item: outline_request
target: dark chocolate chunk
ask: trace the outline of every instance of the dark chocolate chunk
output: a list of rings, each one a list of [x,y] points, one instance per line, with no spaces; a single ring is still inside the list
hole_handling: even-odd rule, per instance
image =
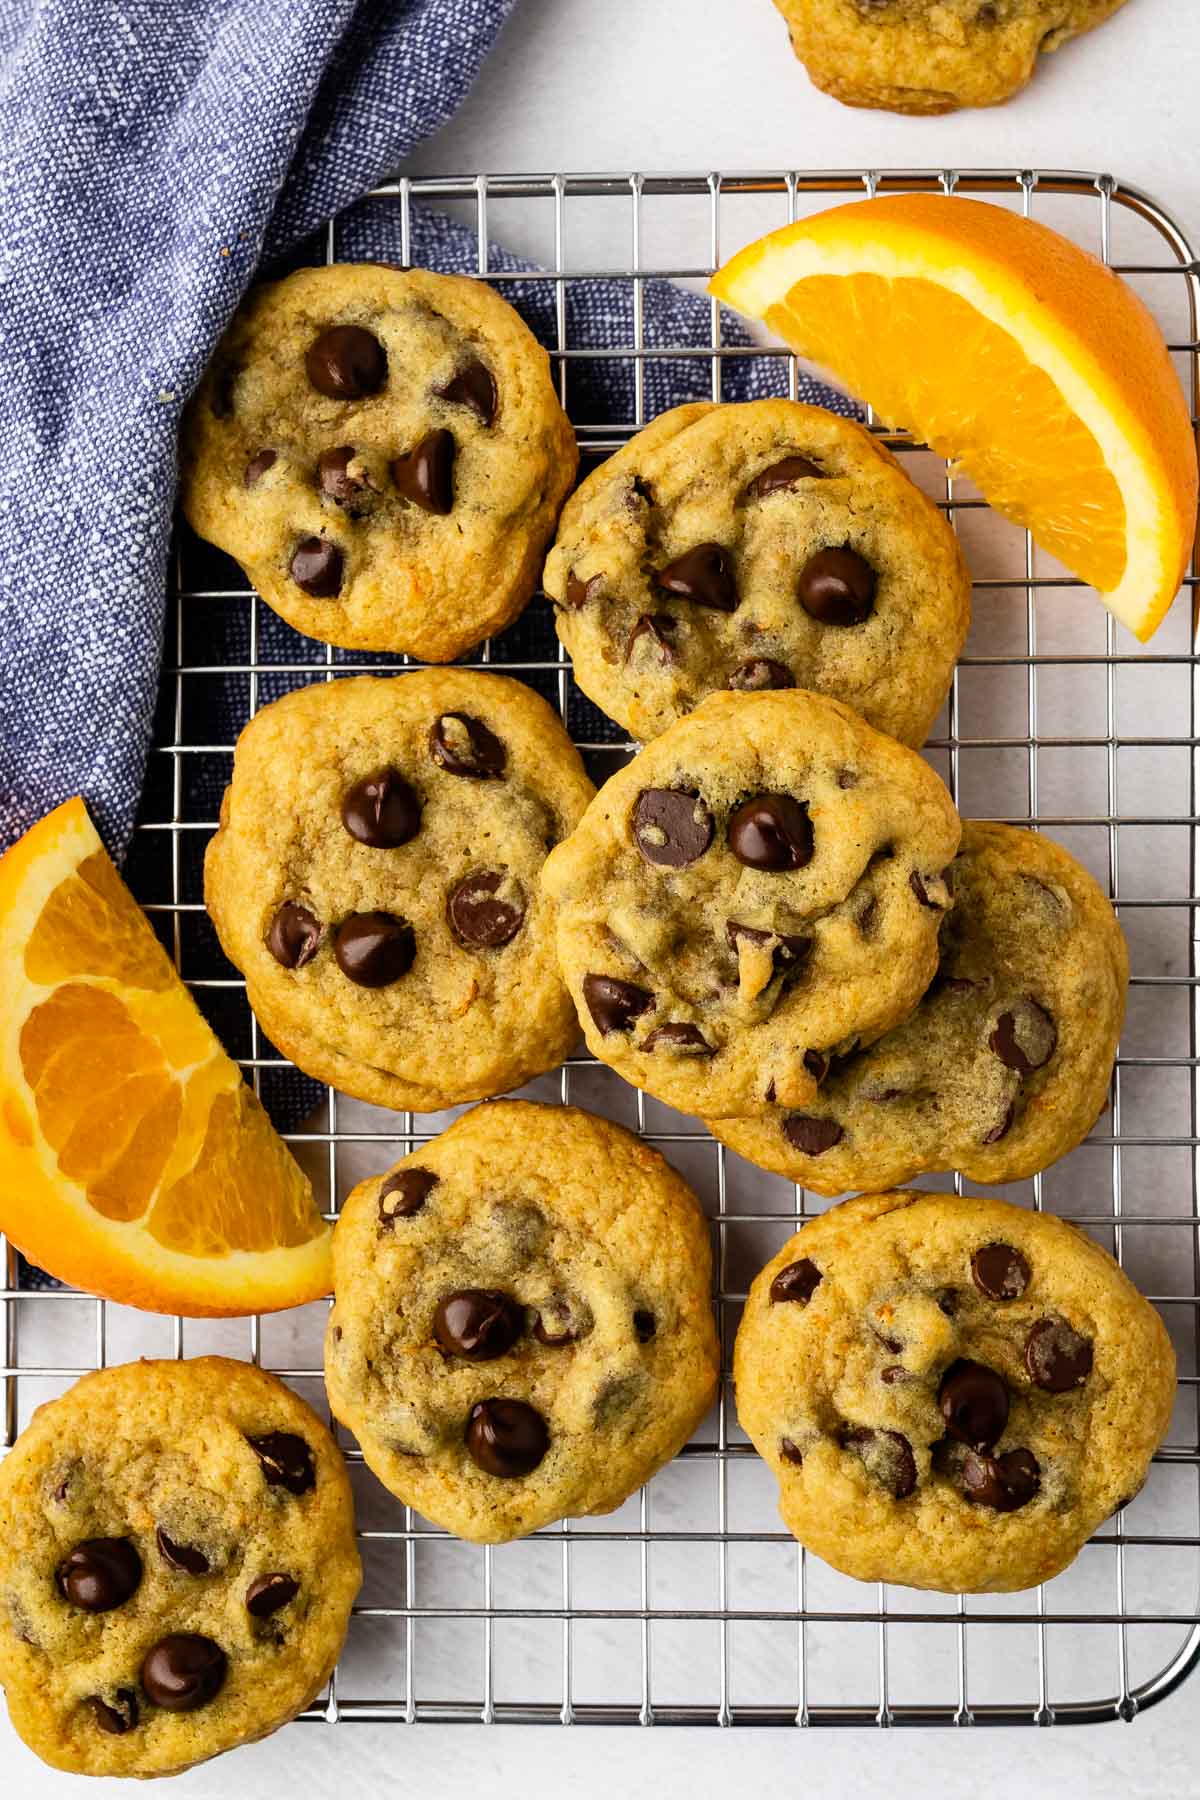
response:
[[[806,1257],[784,1267],[773,1279],[769,1292],[771,1303],[792,1302],[807,1306],[823,1277],[822,1272],[810,1258]]]
[[[227,1660],[225,1653],[212,1639],[197,1633],[183,1632],[170,1634],[154,1645],[144,1659],[141,1670],[141,1685],[152,1703],[170,1712],[185,1712],[195,1710],[211,1702],[219,1692],[226,1678]]]
[[[939,1385],[938,1400],[948,1435],[978,1452],[990,1450],[1004,1432],[1009,1413],[1009,1395],[1007,1387],[1000,1375],[987,1366],[968,1359],[958,1359],[947,1369]]]
[[[1030,1331],[1025,1345],[1025,1363],[1031,1378],[1039,1388],[1052,1393],[1065,1393],[1082,1386],[1090,1375],[1093,1365],[1093,1346],[1091,1341],[1074,1330],[1066,1320],[1059,1317],[1046,1317],[1035,1324]]]
[[[267,946],[274,958],[285,968],[294,969],[305,966],[315,955],[323,937],[323,927],[310,911],[297,903],[288,901],[281,906],[274,917],[267,936]]]
[[[92,1708],[98,1728],[110,1735],[123,1735],[136,1727],[139,1721],[139,1708],[136,1693],[132,1688],[123,1687],[116,1690],[107,1701],[99,1695],[89,1696],[88,1703]]]
[[[639,641],[646,640],[646,655],[654,655],[661,666],[669,666],[677,661],[676,651],[671,641],[678,632],[678,623],[671,615],[664,613],[640,614],[626,645],[625,660],[630,660]]]
[[[345,400],[353,400],[373,395],[383,386],[387,375],[387,358],[382,345],[373,333],[360,326],[341,325],[328,328],[312,341],[305,355],[305,367],[310,384],[326,397]]]
[[[209,1558],[196,1546],[175,1542],[160,1525],[156,1530],[156,1544],[163,1559],[176,1570],[195,1576],[207,1574],[210,1569]]]
[[[841,1435],[841,1445],[860,1457],[868,1474],[898,1500],[910,1496],[917,1485],[917,1470],[910,1443],[901,1433],[888,1430],[877,1430],[867,1427],[846,1428]]]
[[[550,1440],[545,1420],[533,1407],[519,1400],[500,1397],[476,1402],[469,1414],[465,1434],[466,1449],[477,1466],[491,1475],[507,1479],[527,1476],[541,1463],[549,1447]]]
[[[341,589],[343,576],[343,555],[337,545],[322,537],[313,536],[300,541],[293,553],[290,564],[291,575],[301,589],[314,598],[331,598],[337,596]]]
[[[302,1437],[292,1433],[276,1430],[246,1439],[259,1459],[267,1486],[284,1488],[293,1495],[300,1496],[312,1489],[316,1482],[316,1468],[310,1447]]]
[[[796,687],[796,679],[790,669],[775,660],[760,657],[750,659],[738,665],[729,675],[726,686],[733,692],[754,692],[789,689]]]
[[[652,993],[634,984],[617,978],[590,973],[583,980],[583,997],[597,1029],[604,1035],[630,1030],[635,1020],[652,1007],[655,998]]]
[[[818,466],[807,458],[799,455],[790,455],[769,466],[752,479],[744,491],[743,498],[750,501],[759,500],[778,491],[790,489],[803,480],[823,478],[823,472]]]
[[[686,1022],[667,1022],[651,1031],[639,1047],[643,1052],[650,1052],[663,1047],[681,1054],[715,1055],[715,1047],[709,1044],[697,1026]]]
[[[508,944],[518,934],[526,915],[522,906],[495,897],[505,878],[501,872],[481,871],[467,876],[452,890],[448,903],[448,913],[453,933],[460,943],[470,948],[498,948]]]
[[[1028,997],[999,1015],[989,1038],[989,1047],[1007,1067],[1024,1076],[1044,1066],[1053,1054],[1057,1044],[1057,1029],[1049,1013],[1036,1001]]]
[[[380,1187],[378,1201],[378,1217],[381,1228],[390,1228],[396,1219],[414,1216],[422,1210],[429,1194],[439,1181],[439,1177],[425,1168],[408,1167],[396,1171],[385,1178]]]
[[[1008,1244],[997,1241],[982,1246],[973,1253],[971,1260],[972,1277],[978,1290],[988,1298],[998,1302],[1017,1299],[1023,1295],[1031,1278],[1030,1264],[1022,1253]]]
[[[345,976],[357,985],[373,989],[382,988],[401,978],[412,966],[416,952],[415,936],[411,925],[404,919],[379,911],[352,914],[338,927],[334,940],[334,953],[339,967]]]
[[[641,792],[634,809],[634,835],[642,856],[656,866],[681,869],[698,860],[712,842],[714,828],[712,815],[695,790],[648,788]]]
[[[473,411],[484,425],[490,427],[495,419],[498,398],[496,382],[490,370],[478,358],[472,358],[443,386],[434,390],[437,397],[451,404],[464,406]]]
[[[285,1573],[273,1572],[257,1578],[246,1589],[245,1604],[248,1611],[253,1617],[261,1619],[271,1616],[289,1603],[299,1593],[299,1582]]]
[[[65,1600],[87,1613],[100,1613],[110,1611],[126,1603],[136,1591],[142,1578],[142,1562],[136,1547],[126,1538],[103,1537],[80,1541],[57,1566],[56,1577],[59,1590]]]
[[[568,609],[577,610],[589,601],[600,597],[604,584],[604,576],[599,574],[590,577],[586,582],[577,577],[573,571],[569,571],[566,583],[563,603]]]
[[[665,591],[698,605],[725,612],[737,610],[738,598],[731,560],[727,551],[717,543],[702,543],[672,561],[654,575],[655,584]]]
[[[358,781],[344,795],[341,806],[341,818],[346,831],[360,843],[373,848],[394,848],[409,842],[421,828],[421,803],[412,787],[396,768],[389,766],[377,770]]]
[[[844,546],[824,549],[814,554],[800,572],[797,590],[800,603],[809,616],[823,624],[838,627],[849,627],[862,623],[873,610],[877,584],[875,572],[865,560],[853,550]]]
[[[1018,1509],[1034,1498],[1040,1489],[1040,1468],[1034,1455],[1027,1449],[1019,1448],[998,1457],[968,1452],[963,1460],[958,1478],[963,1491],[969,1499],[1002,1512],[1010,1512]]]
[[[493,1360],[507,1353],[524,1333],[525,1309],[509,1295],[499,1290],[472,1289],[458,1290],[442,1297],[434,1311],[433,1330],[437,1342],[446,1353],[481,1362]]]
[[[272,448],[262,448],[247,462],[244,472],[243,480],[245,488],[252,488],[277,461],[277,452]]]
[[[455,456],[455,442],[452,432],[440,427],[429,433],[409,452],[393,461],[391,471],[397,489],[402,496],[430,514],[449,515],[453,506],[453,471]]]
[[[815,1157],[821,1155],[838,1144],[844,1136],[843,1128],[833,1119],[800,1113],[792,1113],[784,1119],[782,1129],[786,1140],[793,1148],[802,1154]]]
[[[428,742],[431,756],[437,766],[451,774],[479,779],[503,779],[506,763],[506,751],[503,743],[480,719],[468,714],[456,712],[440,716],[430,729]]]

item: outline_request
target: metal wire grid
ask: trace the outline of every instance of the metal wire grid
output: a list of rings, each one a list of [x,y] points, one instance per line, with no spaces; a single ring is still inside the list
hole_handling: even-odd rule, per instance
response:
[[[1133,1019],[1140,999],[1153,1053],[1124,1041],[1113,1083],[1110,1124],[1056,1170],[1011,1192],[1038,1208],[1048,1200],[1096,1232],[1126,1261],[1135,1233],[1175,1245],[1166,1282],[1146,1282],[1171,1324],[1182,1366],[1180,1415],[1144,1497],[1108,1523],[1069,1574],[1032,1594],[967,1601],[843,1582],[781,1532],[762,1467],[737,1429],[727,1373],[714,1414],[674,1464],[609,1520],[568,1522],[501,1550],[461,1546],[383,1494],[343,1438],[357,1492],[367,1582],[341,1666],[307,1718],[606,1723],[934,1724],[1091,1722],[1131,1717],[1176,1688],[1200,1659],[1197,1571],[1200,1545],[1200,1256],[1197,1245],[1197,971],[1195,957],[1196,665],[1190,630],[1175,628],[1176,648],[1138,652],[1105,615],[1103,643],[1084,653],[1039,644],[1047,625],[1038,597],[1081,584],[1047,568],[1027,535],[1005,526],[1010,561],[976,581],[977,613],[995,590],[1024,641],[967,649],[929,754],[966,812],[1047,826],[1083,855],[1087,835],[1134,944]],[[643,295],[647,279],[699,280],[746,237],[837,199],[912,188],[983,195],[1039,216],[1046,202],[1073,201],[1100,254],[1132,280],[1164,278],[1182,299],[1183,328],[1170,336],[1197,412],[1200,272],[1182,232],[1154,202],[1107,176],[1027,171],[848,171],[676,177],[629,175],[397,179],[377,191],[400,209],[401,261],[409,261],[412,201],[470,209],[477,235],[479,272],[511,296],[520,283],[553,284],[557,340],[551,351],[564,404],[573,361],[607,354],[632,366],[632,417],[579,428],[580,446],[602,456],[645,422],[645,369],[651,358],[704,358],[719,400],[724,365],[738,355],[784,356],[794,394],[797,364],[782,351],[725,346],[715,302],[708,344],[647,347]],[[176,558],[168,631],[167,708],[153,754],[150,795],[130,875],[202,1005],[237,1008],[239,1060],[258,1088],[288,1068],[260,1035],[235,976],[189,974],[189,927],[205,921],[196,865],[216,819],[195,815],[194,762],[230,756],[232,743],[189,742],[188,691],[207,678],[244,678],[247,716],[272,678],[326,679],[408,660],[352,657],[298,638],[294,661],[260,657],[261,605],[230,562],[214,578],[186,544]],[[177,1356],[215,1347],[263,1363],[318,1398],[322,1308],[277,1321],[254,1318],[221,1328],[148,1319],[66,1290],[29,1292],[10,1248],[3,1308],[6,1446],[35,1404],[88,1368],[143,1351]],[[748,1276],[810,1211],[810,1197],[729,1157],[694,1120],[672,1115],[582,1055],[530,1091],[591,1106],[633,1124],[690,1175],[712,1213],[725,1371]],[[350,1184],[440,1131],[447,1120],[366,1109],[327,1090],[321,1115],[288,1137],[335,1210]],[[588,732],[568,664],[547,630],[526,655],[518,628],[470,660],[549,687],[584,751],[612,759],[614,744]],[[568,287],[596,275],[630,286],[633,342],[607,353],[568,342]],[[544,273],[489,271],[489,222],[502,202],[507,220],[536,203],[551,213]],[[1138,748],[1184,759],[1179,803],[1121,811],[1122,753]],[[572,267],[567,229],[583,200],[624,221],[625,253]],[[1150,670],[1171,689],[1153,702],[1170,735],[1121,735],[1124,675]],[[1091,807],[1043,806],[1064,792],[1061,775],[1046,781],[1048,758],[1065,753],[1099,758],[1103,792]],[[245,623],[245,651],[191,659],[192,625],[223,604]],[[1067,683],[1095,678],[1101,698],[1092,730],[1042,731],[1039,705],[1062,711]],[[980,500],[937,463],[939,500],[960,532],[991,518]],[[1142,828],[1159,834],[1150,893],[1122,881],[1122,843]],[[1000,680],[1002,711],[1024,698],[1025,730],[973,729],[979,684]],[[665,207],[674,243],[685,219],[696,254],[658,262],[647,250],[647,207]],[[982,805],[972,759],[1001,758],[982,790],[1001,798],[1015,757],[1023,773],[1009,809]],[[1142,257],[1119,260],[1114,235],[1131,220],[1148,234]],[[1136,923],[1152,919],[1153,969],[1139,966]],[[902,437],[887,437],[918,472],[937,460]],[[73,1356],[63,1319],[90,1320]],[[752,228],[729,231],[729,208],[745,202]],[[327,228],[326,259],[338,260],[337,221]],[[1166,1100],[1146,1102],[1149,1082],[1168,1084]]]

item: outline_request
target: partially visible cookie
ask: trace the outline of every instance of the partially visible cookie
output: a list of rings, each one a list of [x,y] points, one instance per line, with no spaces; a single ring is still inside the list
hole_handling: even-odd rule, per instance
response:
[[[750,1160],[824,1194],[890,1188],[928,1170],[958,1169],[975,1183],[1002,1183],[1030,1177],[1075,1147],[1091,1130],[1104,1107],[1125,1008],[1129,953],[1110,904],[1092,877],[1066,851],[1042,835],[1008,825],[966,822],[960,850],[949,874],[954,904],[942,921],[938,975],[912,1014],[884,1038],[833,1063],[815,1098],[800,1111],[772,1108],[759,1119],[709,1120],[713,1135]]]
[[[803,687],[853,706],[873,726],[914,747],[923,743],[946,695],[970,617],[970,579],[952,529],[884,447],[861,425],[785,398],[727,405],[689,404],[660,415],[583,483],[565,506],[543,579],[580,688],[637,739],[652,739],[713,691]]]
[[[1137,1493],[1169,1423],[1175,1388],[1175,1357],[1163,1322],[1102,1248],[1069,1223],[993,1199],[892,1191],[839,1204],[793,1237],[755,1279],[736,1341],[734,1363],[738,1419],[779,1480],[783,1522],[806,1547],[851,1577],[950,1592],[1010,1591],[1047,1581],[1068,1564],[1099,1525]]]
[[[145,1776],[175,1773],[233,1746],[265,1736],[310,1704],[330,1676],[360,1583],[350,1490],[341,1454],[316,1414],[275,1377],[246,1363],[206,1356],[192,1361],[143,1361],[88,1374],[63,1396],[39,1408],[0,1468],[0,1670],[13,1726],[32,1750],[54,1767],[91,1775]]]
[[[240,737],[218,831],[207,849],[205,899],[226,953],[246,977],[249,1000],[271,1042],[307,1072],[356,1097],[381,1105],[430,1111],[521,1085],[561,1061],[578,1037],[573,1008],[556,966],[551,912],[538,887],[547,850],[574,828],[593,792],[578,754],[554,711],[526,685],[500,676],[454,669],[317,684],[287,695],[256,714]]]
[[[846,104],[914,114],[937,114],[1003,102],[1023,88],[1033,75],[1038,57],[1106,20],[1124,0],[774,0],[789,27],[793,48],[816,86]]]
[[[307,268],[250,293],[221,342],[187,414],[182,439],[182,506],[195,531],[235,557],[266,602],[299,630],[326,642],[447,662],[515,620],[533,593],[544,548],[577,467],[575,439],[551,382],[547,355],[512,308],[483,282],[380,263]]]
[[[606,782],[574,832],[547,860],[542,885],[556,908],[558,957],[593,1053],[630,1081],[684,1112],[723,1117],[759,1114],[772,1102],[795,1107],[814,1097],[831,1058],[888,1030],[914,1006],[936,969],[938,926],[950,895],[943,875],[958,846],[959,819],[942,782],[916,754],[873,730],[845,706],[799,689],[751,695],[713,694]]]
[[[504,1542],[564,1516],[612,1511],[683,1445],[713,1401],[719,1360],[710,1294],[710,1253],[705,1222],[693,1193],[662,1157],[621,1127],[574,1109],[505,1101],[478,1108],[379,1178],[362,1183],[345,1203],[334,1236],[335,1303],[326,1339],[326,1378],[332,1408],[357,1437],[369,1466],[395,1495],[459,1536],[478,1542]]]

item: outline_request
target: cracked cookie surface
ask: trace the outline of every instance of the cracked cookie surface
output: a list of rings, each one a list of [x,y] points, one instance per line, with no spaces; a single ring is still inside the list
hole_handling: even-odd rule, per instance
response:
[[[756,1277],[736,1340],[734,1366],[738,1419],[779,1480],[783,1522],[807,1548],[850,1576],[948,1592],[1010,1591],[1046,1581],[1066,1566],[1101,1523],[1137,1493],[1169,1422],[1175,1389],[1175,1357],[1162,1322],[1104,1249],[1067,1221],[984,1197],[892,1192],[841,1203],[797,1233]]]
[[[357,1436],[369,1466],[396,1496],[463,1538],[500,1543],[564,1516],[611,1511],[683,1446],[713,1400],[719,1359],[711,1304],[709,1233],[694,1194],[661,1156],[623,1128],[572,1108],[502,1101],[478,1108],[386,1173],[357,1187],[343,1208],[333,1239],[335,1301],[326,1338],[326,1375],[332,1410]]]
[[[296,628],[323,641],[347,647],[406,652],[430,662],[449,662],[519,616],[536,584],[540,561],[578,464],[574,435],[555,394],[546,353],[506,301],[480,281],[378,264],[349,264],[302,270],[251,292],[221,342],[186,416],[181,449],[182,508],[194,530],[236,558],[264,600]]]
[[[61,1397],[39,1408],[0,1468],[0,1668],[13,1726],[48,1764],[78,1773],[141,1776],[171,1773],[274,1730],[308,1705],[324,1685],[342,1644],[360,1577],[349,1486],[341,1454],[316,1414],[272,1374],[218,1356],[186,1361],[142,1361],[86,1375]]]
[[[771,1103],[797,1106],[814,1095],[832,1054],[885,1032],[914,1006],[936,968],[938,927],[949,897],[943,873],[957,849],[960,823],[943,783],[915,753],[874,731],[845,706],[795,689],[758,695],[715,694],[654,741],[606,783],[572,835],[547,860],[542,885],[556,907],[558,960],[579,1011],[589,1049],[631,1082],[685,1112],[724,1117],[759,1114]]]
[[[428,1111],[517,1087],[561,1061],[579,1036],[573,1008],[557,969],[551,913],[538,884],[547,849],[574,828],[594,790],[556,714],[531,688],[505,677],[454,670],[420,670],[390,678],[363,677],[314,685],[288,695],[260,711],[241,734],[219,827],[205,858],[205,898],[225,952],[246,977],[249,1000],[271,1042],[309,1074],[374,1104]]]
[[[1023,88],[1033,75],[1040,54],[1050,52],[1109,18],[1125,0],[774,0],[788,25],[794,51],[818,88],[847,104],[918,114],[934,114],[1001,103]]]
[[[662,415],[588,477],[565,506],[543,579],[580,688],[636,738],[652,739],[713,691],[803,687],[853,706],[874,727],[914,747],[922,744],[945,697],[970,618],[970,579],[952,529],[890,454],[865,428],[823,410],[780,398],[739,404],[682,406]]]
[[[887,1035],[831,1067],[812,1102],[799,1112],[771,1108],[759,1119],[708,1120],[714,1135],[747,1159],[823,1194],[890,1188],[925,1171],[958,1169],[974,1182],[1000,1183],[1027,1178],[1075,1147],[1093,1127],[1105,1104],[1125,1008],[1129,954],[1111,905],[1089,873],[1055,842],[1022,828],[966,821],[959,854],[948,873],[954,904],[941,923],[939,972],[912,1014]]]

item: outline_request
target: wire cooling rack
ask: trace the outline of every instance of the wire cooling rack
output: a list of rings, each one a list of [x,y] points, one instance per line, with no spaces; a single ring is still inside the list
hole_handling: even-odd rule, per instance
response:
[[[1167,1319],[1182,1371],[1174,1424],[1145,1489],[1052,1584],[1021,1595],[960,1598],[852,1583],[803,1553],[779,1526],[772,1480],[738,1429],[728,1375],[715,1410],[680,1457],[613,1516],[563,1524],[497,1550],[458,1544],[385,1494],[342,1434],[356,1492],[366,1581],[337,1673],[307,1717],[321,1719],[717,1724],[1041,1724],[1129,1719],[1176,1688],[1200,1660],[1200,1423],[1195,842],[1197,753],[1192,608],[1181,599],[1147,651],[1132,642],[1081,587],[922,446],[888,437],[961,534],[975,575],[975,623],[946,708],[926,751],[966,815],[1036,823],[1085,861],[1116,901],[1133,956],[1130,1010],[1107,1113],[1083,1147],[1008,1197],[1073,1217],[1113,1251]],[[1058,227],[1118,267],[1156,310],[1196,413],[1200,271],[1180,230],[1155,202],[1109,177],[1044,171],[478,177],[387,182],[380,190],[408,261],[414,204],[442,207],[475,231],[479,270],[515,301],[539,288],[553,295],[552,359],[565,404],[588,358],[614,357],[629,370],[629,416],[578,425],[586,468],[645,422],[647,371],[657,358],[705,365],[715,400],[734,357],[780,358],[781,391],[795,391],[795,360],[765,346],[728,346],[715,304],[707,343],[660,345],[647,332],[643,296],[655,276],[698,286],[718,262],[752,237],[836,200],[910,188],[977,194]],[[450,1117],[384,1113],[302,1083],[258,1032],[236,973],[221,957],[202,906],[201,864],[237,731],[256,707],[288,687],[404,661],[335,651],[298,636],[262,607],[234,566],[181,532],[169,608],[162,706],[129,877],[202,1006],[276,1114],[303,1121],[287,1134],[332,1215],[352,1185],[442,1129]],[[218,1323],[150,1318],[67,1290],[28,1291],[11,1250],[3,1304],[6,1443],[39,1404],[87,1368],[140,1355],[245,1355],[279,1372],[324,1410],[319,1361],[324,1305],[270,1318]],[[637,1128],[691,1179],[712,1219],[725,1368],[748,1281],[803,1217],[826,1204],[745,1163],[583,1055],[526,1091],[587,1106]],[[471,660],[524,678],[557,702],[599,780],[630,750],[575,688],[540,598],[521,623]],[[629,292],[629,342],[617,351],[569,341],[571,285],[599,274]],[[545,273],[499,273],[489,266],[493,236],[539,264]],[[343,248],[337,221],[323,244],[330,262]]]

